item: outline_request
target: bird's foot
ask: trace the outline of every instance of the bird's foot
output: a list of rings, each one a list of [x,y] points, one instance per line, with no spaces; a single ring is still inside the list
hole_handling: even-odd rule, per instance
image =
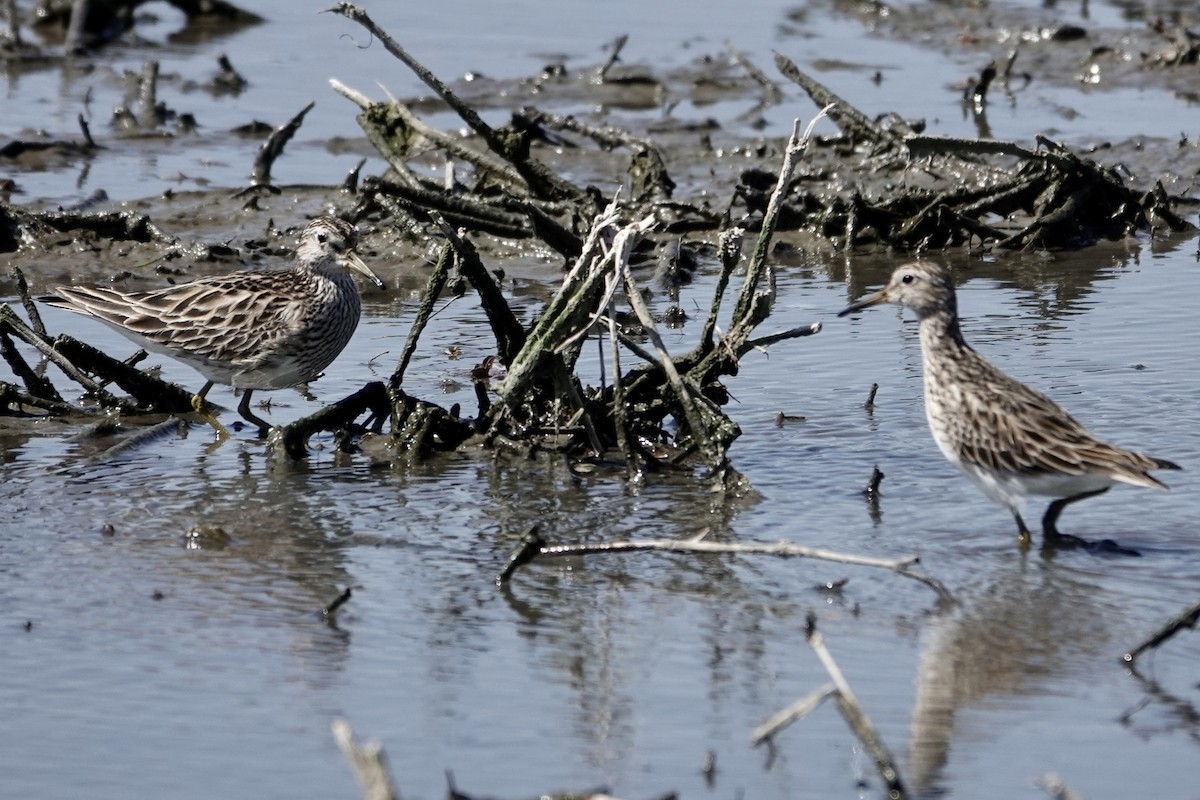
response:
[[[218,441],[222,441],[226,439],[230,438],[230,433],[217,419],[203,396],[197,394],[192,396],[191,402],[193,410],[203,421],[207,423],[215,430]]]
[[[237,420],[232,425],[234,430],[240,432],[248,426],[254,428],[258,439],[268,439],[271,433],[275,428],[264,422],[260,421],[247,421]]]
[[[1054,533],[1044,532],[1043,545],[1043,550],[1066,549],[1079,549],[1098,555],[1115,555],[1135,557],[1140,557],[1141,553],[1135,549],[1124,546],[1112,539],[1089,540],[1069,534]]]

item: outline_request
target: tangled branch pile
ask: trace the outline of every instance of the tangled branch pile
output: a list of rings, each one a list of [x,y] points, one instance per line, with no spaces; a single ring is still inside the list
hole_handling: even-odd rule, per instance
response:
[[[390,168],[384,176],[350,180],[354,205],[342,212],[350,219],[441,238],[443,244],[400,362],[388,381],[367,384],[361,391],[281,431],[286,452],[301,458],[313,431],[350,429],[363,412],[371,412],[365,427],[380,433],[390,418],[386,451],[393,457],[453,450],[475,436],[488,444],[520,449],[555,448],[583,458],[617,452],[631,477],[660,466],[702,466],[719,475],[739,428],[721,409],[729,397],[721,381],[737,372],[740,357],[753,348],[817,332],[819,324],[753,338],[769,314],[775,290],[767,252],[773,235],[787,229],[839,247],[883,246],[908,250],[953,246],[1000,249],[1077,247],[1155,226],[1188,227],[1161,186],[1137,191],[1114,172],[1045,139],[1033,150],[1011,142],[931,138],[903,120],[873,121],[779,55],[775,60],[781,73],[806,91],[841,131],[818,142],[821,157],[802,160],[812,138],[795,127],[778,170],[744,169],[723,210],[675,199],[666,153],[651,138],[531,108],[519,109],[504,128],[494,128],[359,9],[345,2],[331,10],[360,24],[413,71],[464,121],[481,147],[434,129],[401,101],[377,102],[334,80],[333,88],[359,106],[358,123]],[[54,414],[79,413],[16,352],[14,337],[27,342],[82,386],[100,407],[186,413],[192,409],[187,393],[66,337],[48,337],[29,301],[29,326],[8,309],[0,309],[1,353],[24,386],[0,383],[0,404],[9,413],[32,406]],[[478,412],[469,417],[406,394],[403,376],[438,297],[452,284],[474,287],[495,337],[497,360],[508,369],[493,398],[477,384]],[[708,314],[692,351],[672,356],[663,345],[630,262],[638,243],[685,231],[711,234],[718,273]],[[561,255],[569,268],[555,295],[528,328],[518,320],[469,237],[535,239]],[[11,250],[37,232],[86,227],[98,234],[177,246],[146,218],[130,214],[36,213],[0,205],[0,249]],[[569,139],[629,152],[627,197],[617,203],[553,170],[535,156],[539,141]],[[585,387],[574,369],[586,337],[605,336],[612,380]],[[439,185],[412,168],[411,161],[432,150],[469,167],[474,181],[468,190],[453,179]],[[307,108],[262,148],[252,190],[269,190],[270,163],[301,123]],[[748,231],[757,235],[725,332],[716,322],[742,258],[742,240]],[[900,177],[868,191],[837,176],[838,171]],[[772,102],[782,95],[777,86],[734,52]],[[633,336],[617,322],[617,304],[627,304],[643,338]],[[104,385],[116,381],[133,401],[110,394]]]

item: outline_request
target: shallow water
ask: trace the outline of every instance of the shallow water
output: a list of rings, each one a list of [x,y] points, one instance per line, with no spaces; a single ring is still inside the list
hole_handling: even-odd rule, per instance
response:
[[[886,309],[839,321],[832,314],[851,298],[833,266],[783,264],[772,329],[824,320],[822,333],[749,358],[731,385],[743,434],[732,453],[756,492],[722,504],[691,480],[654,480],[634,494],[610,473],[578,479],[558,460],[495,462],[476,452],[398,472],[318,451],[306,465],[279,463],[246,433],[215,449],[201,427],[107,460],[92,441],[71,442],[57,422],[6,448],[0,603],[7,610],[0,703],[7,710],[0,767],[14,795],[53,796],[353,794],[349,777],[326,729],[336,715],[384,742],[399,784],[409,797],[437,796],[449,768],[462,789],[504,796],[607,785],[623,796],[708,794],[700,768],[709,749],[717,754],[716,791],[777,797],[847,795],[857,777],[877,786],[872,767],[830,707],[783,733],[773,764],[747,743],[750,727],[826,680],[802,636],[805,613],[815,610],[831,648],[912,782],[963,797],[1027,795],[1035,776],[1054,771],[1090,797],[1189,796],[1197,730],[1183,713],[1198,701],[1189,666],[1200,654],[1196,637],[1180,637],[1151,661],[1163,695],[1125,674],[1118,656],[1193,599],[1200,571],[1194,470],[1170,476],[1172,494],[1123,488],[1069,510],[1063,529],[1137,546],[1142,559],[1018,553],[1008,513],[990,505],[942,460],[924,428],[914,323]],[[995,268],[961,287],[968,338],[1014,374],[1049,391],[1098,432],[1192,466],[1200,461],[1200,437],[1190,425],[1198,395],[1186,298],[1198,288],[1190,244],[1159,254],[1135,243],[1128,254],[1034,265],[1045,277],[1031,284]],[[521,535],[536,522],[553,541],[708,535],[720,541],[787,541],[873,555],[913,554],[964,601],[962,611],[939,613],[928,589],[885,573],[817,562],[644,555],[535,564],[500,591],[491,580]],[[398,323],[371,317],[331,375],[313,385],[326,398],[354,388],[366,359],[387,348]],[[886,473],[877,521],[859,493],[875,464]],[[455,362],[416,364],[412,391],[428,391]],[[355,593],[333,627],[319,620],[320,608],[348,585]],[[1083,273],[1093,282],[1069,304],[1055,298]],[[820,593],[817,583],[850,577],[839,596]],[[881,384],[873,414],[860,407],[871,381]],[[776,411],[807,417],[777,428]],[[684,293],[705,298],[703,280]]]
[[[722,500],[688,477],[654,478],[634,492],[615,474],[575,475],[556,457],[527,461],[471,451],[416,467],[384,468],[319,448],[304,465],[274,459],[247,432],[218,447],[200,426],[109,457],[108,442],[56,421],[4,428],[0,551],[0,778],[6,797],[356,797],[357,788],[329,733],[330,720],[344,715],[362,736],[382,740],[402,794],[425,799],[444,793],[447,769],[463,792],[506,798],[606,786],[620,796],[874,797],[883,794],[872,764],[830,704],[780,734],[773,758],[748,743],[755,724],[828,680],[802,634],[809,611],[913,788],[929,796],[1000,798],[1038,796],[1037,778],[1051,772],[1091,798],[1194,797],[1200,639],[1185,632],[1147,662],[1153,682],[1126,673],[1119,656],[1198,597],[1200,542],[1197,538],[1200,392],[1192,301],[1200,288],[1195,237],[1155,243],[1143,238],[1070,255],[1011,257],[999,265],[954,256],[967,339],[1012,374],[1051,394],[1099,434],[1183,464],[1169,494],[1123,487],[1066,511],[1062,529],[1138,547],[1142,559],[1019,552],[1008,513],[991,505],[940,457],[924,425],[915,321],[889,307],[838,320],[835,312],[882,281],[896,260],[806,254],[778,264],[778,302],[763,333],[822,320],[824,331],[747,357],[729,385],[742,434],[731,455],[754,491]],[[642,554],[545,562],[524,568],[504,590],[492,579],[531,524],[555,541],[690,537],[704,530],[718,542],[786,541],[878,556],[913,554],[963,602],[957,611],[940,610],[928,588],[884,572],[814,561]],[[436,317],[407,376],[410,393],[472,408],[467,372],[491,344],[477,307],[461,300]],[[450,40],[492,31],[473,52],[495,72],[519,73],[544,59],[531,31],[513,32],[479,13],[403,22],[435,69],[461,70]],[[392,369],[412,314],[393,296],[366,294],[367,315],[348,349],[311,391],[327,402]],[[671,40],[799,48],[782,8],[716,18],[672,17]],[[666,338],[672,351],[690,348],[712,288],[704,273],[679,298],[693,320]],[[250,35],[287,70],[310,62],[277,45],[302,23],[284,16]],[[813,22],[802,46],[829,54],[847,37],[877,45],[848,21]],[[588,60],[608,34],[600,18],[546,38]],[[277,116],[286,116],[324,85],[328,65],[281,88]],[[74,175],[21,176],[35,197],[69,196]],[[274,392],[271,416],[285,422],[317,408],[294,392]],[[287,167],[334,181],[346,166],[301,156]],[[100,325],[76,328],[115,354],[134,349]],[[160,191],[144,178],[105,185],[116,198]],[[860,494],[875,464],[886,474],[875,512]],[[892,44],[907,71],[945,58]],[[355,593],[330,626],[318,612],[347,586]],[[197,374],[167,360],[167,376],[197,386]],[[91,325],[48,311],[49,327]],[[710,750],[718,767],[711,788],[701,771]],[[873,412],[862,408],[872,382],[881,386]],[[1045,123],[1026,103],[1022,127]],[[815,587],[848,576],[839,595]],[[176,49],[181,64],[212,53]],[[487,5],[503,20],[515,7]],[[805,419],[775,424],[778,411]]]

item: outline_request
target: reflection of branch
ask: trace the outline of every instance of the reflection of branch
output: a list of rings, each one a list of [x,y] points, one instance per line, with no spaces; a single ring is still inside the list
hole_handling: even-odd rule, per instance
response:
[[[893,758],[861,706],[851,687],[824,643],[822,635],[816,628],[816,616],[810,612],[806,625],[806,638],[829,675],[832,682],[813,692],[777,714],[754,730],[751,738],[756,745],[769,739],[787,724],[808,714],[827,698],[833,698],[847,723],[875,762],[881,776],[888,788],[888,797],[892,800],[902,800],[907,794]]]
[[[395,789],[392,780],[381,745],[377,742],[360,743],[355,738],[349,723],[339,718],[330,723],[335,740],[350,764],[359,782],[365,800],[399,800],[399,795]]]
[[[1154,701],[1165,707],[1178,723],[1175,727],[1165,726],[1161,732],[1169,732],[1173,730],[1184,730],[1193,741],[1200,742],[1200,711],[1190,702],[1166,690],[1155,680],[1142,675],[1135,667],[1130,667],[1130,673],[1141,685],[1145,695],[1129,710],[1124,713],[1117,719],[1123,726],[1133,727],[1133,716]]]
[[[793,722],[803,718],[820,706],[826,699],[837,694],[837,687],[832,683],[827,683],[789,706],[773,715],[754,729],[751,735],[751,740],[754,745],[758,745],[770,739],[781,730]]]
[[[1050,773],[1039,777],[1034,784],[1048,793],[1053,800],[1086,800],[1085,796],[1068,786],[1057,774]]]
[[[703,541],[698,537],[684,540],[635,540],[619,542],[606,542],[582,545],[548,545],[534,527],[525,538],[496,579],[498,584],[508,581],[517,568],[539,557],[579,556],[591,554],[654,551],[706,553],[751,554],[771,555],[786,558],[793,557],[810,558],[862,566],[884,568],[918,581],[933,589],[945,603],[955,603],[954,598],[941,582],[912,568],[920,560],[915,556],[905,556],[893,559],[856,555],[798,545],[784,541],[773,543],[723,543]]]
[[[1197,602],[1178,616],[1169,621],[1147,639],[1123,655],[1123,661],[1130,663],[1134,662],[1144,651],[1154,648],[1171,638],[1184,628],[1194,628],[1200,620],[1200,602]]]

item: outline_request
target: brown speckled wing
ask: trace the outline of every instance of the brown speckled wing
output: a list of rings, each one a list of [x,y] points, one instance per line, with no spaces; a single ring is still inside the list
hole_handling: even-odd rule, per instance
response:
[[[273,350],[272,343],[287,335],[286,321],[296,316],[304,302],[302,279],[293,272],[242,273],[199,279],[190,283],[147,292],[127,293],[105,288],[60,287],[56,290],[63,300],[54,305],[89,314],[173,350],[186,351],[210,360],[241,364],[254,363]]]
[[[962,366],[976,373],[975,380],[959,384],[969,392],[974,388],[975,396],[963,399],[975,407],[974,424],[958,424],[955,436],[963,456],[985,467],[1023,474],[1046,472],[1074,475],[1100,473],[1146,485],[1163,486],[1159,481],[1145,472],[1167,463],[1105,443],[1094,436],[1051,399],[1004,374],[976,353],[972,350]]]

